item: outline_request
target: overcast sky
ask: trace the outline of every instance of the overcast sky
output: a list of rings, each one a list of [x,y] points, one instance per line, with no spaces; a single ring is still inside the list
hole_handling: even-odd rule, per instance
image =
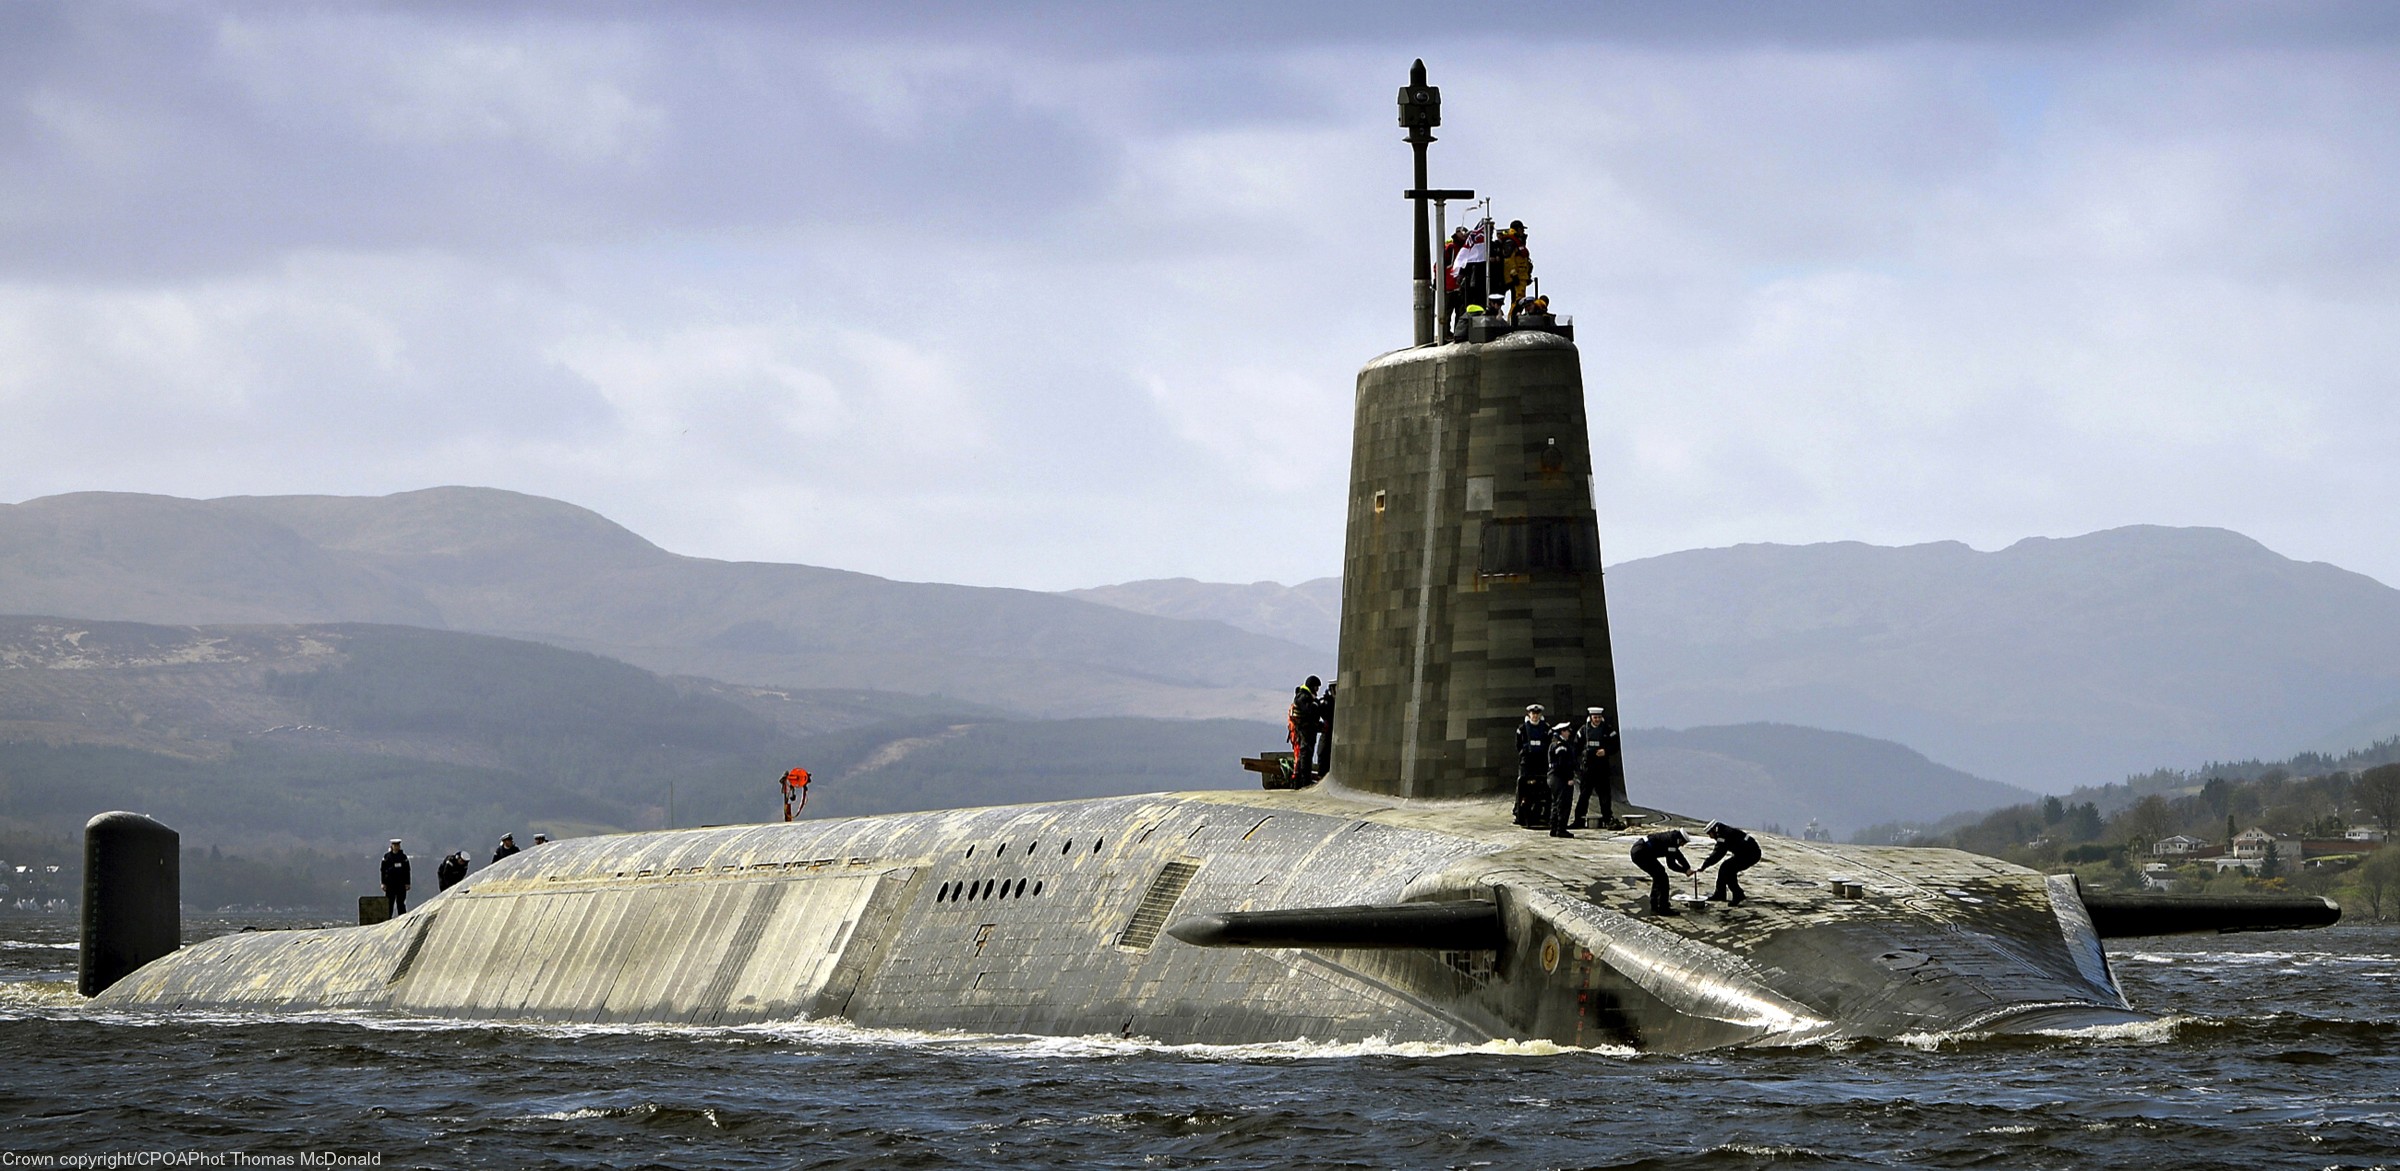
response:
[[[1213,5],[804,5],[0,3],[0,501],[73,491],[375,494],[452,483],[520,489],[591,507],[678,553],[827,565],[914,579],[1059,588],[1159,576],[1292,581],[1338,572],[1355,368],[1408,340],[1407,167],[1392,99],[1420,54],[1446,102],[1433,181],[1495,195],[1500,216],[1528,221],[1543,286],[1577,322],[1595,434],[1603,538],[1610,561],[1733,542],[1964,540],[1981,548],[2132,523],[2221,526],[2400,584],[2400,6],[2283,4]]]

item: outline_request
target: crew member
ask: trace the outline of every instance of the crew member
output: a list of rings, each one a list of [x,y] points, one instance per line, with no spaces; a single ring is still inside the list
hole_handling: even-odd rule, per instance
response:
[[[1580,745],[1571,725],[1563,721],[1551,729],[1548,770],[1549,812],[1548,821],[1550,837],[1570,838],[1574,836],[1567,827],[1574,802]]]
[[[1312,774],[1320,780],[1329,773],[1332,735],[1338,682],[1325,684],[1319,694],[1316,706],[1319,730],[1317,741],[1317,755]]]
[[[1713,820],[1704,828],[1704,834],[1715,842],[1711,852],[1698,868],[1702,872],[1724,859],[1711,901],[1725,901],[1731,906],[1738,906],[1746,898],[1738,877],[1741,872],[1760,862],[1762,850],[1755,838],[1740,829]]]
[[[1443,245],[1444,308],[1450,320],[1445,323],[1448,336],[1456,337],[1463,333],[1463,316],[1465,309],[1461,294],[1457,256],[1467,245],[1467,228],[1461,227],[1454,230],[1451,236]]]
[[[545,833],[537,832],[534,836],[532,845],[537,846],[546,844],[550,841]]]
[[[1631,860],[1651,877],[1650,906],[1654,914],[1669,916],[1679,915],[1669,903],[1669,881],[1666,871],[1669,867],[1679,873],[1691,873],[1691,867],[1680,848],[1690,839],[1681,829],[1666,829],[1646,835],[1635,844],[1631,852]]]
[[[1460,312],[1465,315],[1479,315],[1485,312],[1484,304],[1489,290],[1489,247],[1486,233],[1489,226],[1487,222],[1470,231],[1462,227],[1454,237],[1457,247],[1450,253],[1448,271],[1452,283],[1447,286],[1451,291],[1452,304],[1461,306]],[[1463,333],[1463,323],[1457,328]]]
[[[388,851],[381,859],[381,884],[390,905],[390,913],[395,917],[407,911],[406,900],[411,881],[410,861],[402,848],[402,839],[390,839]]]
[[[1315,770],[1319,739],[1323,731],[1317,691],[1322,682],[1318,676],[1310,675],[1303,684],[1295,688],[1293,699],[1287,713],[1287,732],[1293,751],[1293,776],[1296,787],[1304,787],[1318,778]]]
[[[455,851],[442,860],[437,869],[438,890],[445,891],[464,879],[469,870],[469,860],[463,851]]]
[[[1527,241],[1527,230],[1521,220],[1512,220],[1509,225],[1496,234],[1494,252],[1501,260],[1501,276],[1508,293],[1510,319],[1514,321],[1531,279],[1532,269]]]
[[[1544,719],[1544,707],[1537,703],[1527,705],[1524,718],[1516,730],[1516,747],[1518,759],[1518,772],[1514,821],[1518,826],[1537,827],[1547,823],[1547,810],[1542,806],[1546,796],[1545,778],[1551,733]]]
[[[794,821],[796,809],[805,809],[808,787],[813,777],[805,768],[794,767],[783,776],[781,783],[785,822]],[[795,795],[799,798],[797,808],[794,802]]]
[[[1602,707],[1589,707],[1587,711],[1587,720],[1575,730],[1579,743],[1577,799],[1572,828],[1586,828],[1589,805],[1596,791],[1600,801],[1602,826],[1614,829],[1619,825],[1613,810],[1613,779],[1612,768],[1618,745],[1618,735]]]
[[[492,858],[492,863],[497,863],[521,851],[520,847],[514,842],[513,833],[504,833],[500,839]]]

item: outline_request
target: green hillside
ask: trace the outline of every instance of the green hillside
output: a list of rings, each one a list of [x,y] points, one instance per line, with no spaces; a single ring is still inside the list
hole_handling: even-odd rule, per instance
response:
[[[1281,731],[1269,723],[1104,718],[1058,721],[1010,720],[985,709],[887,693],[768,689],[658,676],[610,658],[529,642],[404,627],[363,625],[184,627],[0,617],[0,840],[25,855],[9,861],[74,864],[81,825],[97,812],[122,808],[154,815],[183,834],[193,905],[291,905],[338,911],[389,836],[403,837],[423,860],[462,848],[480,862],[500,833],[571,835],[682,825],[763,821],[781,816],[776,778],[797,763],[820,777],[807,814],[826,816],[1250,784],[1237,758],[1274,744]]]

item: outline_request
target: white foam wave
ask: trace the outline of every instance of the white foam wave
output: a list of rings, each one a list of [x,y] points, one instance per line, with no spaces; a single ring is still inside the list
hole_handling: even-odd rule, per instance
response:
[[[2072,1041],[2130,1044],[2164,1044],[2172,1042],[2182,1024],[2202,1023],[2191,1017],[2163,1017],[2152,1019],[2072,1027],[2025,1030],[2013,1035],[2046,1037]],[[1982,1030],[1949,1032],[1911,1032],[1892,1038],[1896,1043],[1927,1052],[1936,1052],[1989,1040],[1998,1034]]]
[[[2168,1016],[2151,1019],[2069,1028],[2033,1030],[2037,1035],[2085,1041],[2140,1044],[2163,1044],[2172,1042],[2181,1028],[2187,1024],[2202,1023],[2195,1018],[2179,1016]]]
[[[1494,1040],[1471,1044],[1395,1040],[1380,1036],[1351,1041],[1294,1040],[1237,1044],[1170,1044],[1139,1036],[998,1034],[863,1026],[838,1018],[716,1026],[646,1023],[508,1022],[399,1017],[332,1011],[280,1014],[233,1012],[76,1011],[83,1002],[71,982],[61,985],[65,995],[41,1001],[44,1007],[66,1008],[85,1018],[136,1027],[172,1024],[232,1027],[308,1023],[343,1025],[382,1032],[417,1033],[495,1031],[516,1035],[566,1040],[611,1036],[673,1038],[828,1047],[938,1048],[1032,1059],[1101,1059],[1140,1054],[1160,1054],[1227,1062],[1354,1059],[1382,1057],[1434,1058],[1485,1055],[1548,1057],[1581,1054],[1609,1057],[1638,1057],[1636,1049],[1618,1046],[1575,1047],[1541,1040]]]
[[[615,1108],[588,1107],[539,1113],[523,1116],[527,1121],[556,1121],[569,1122],[611,1118],[647,1116],[661,1113],[662,1109],[656,1102],[645,1102],[631,1107]],[[697,1115],[711,1126],[721,1129],[723,1124],[715,1107],[704,1107],[696,1111]]]
[[[0,981],[0,1019],[19,1019],[38,1016],[52,1016],[79,1008],[84,1002],[75,979],[21,980]]]

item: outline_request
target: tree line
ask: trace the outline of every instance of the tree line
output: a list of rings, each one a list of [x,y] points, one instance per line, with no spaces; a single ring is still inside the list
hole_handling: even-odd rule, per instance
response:
[[[2306,752],[2284,762],[2213,763],[2188,772],[2163,769],[2128,778],[2128,782],[1954,818],[1932,828],[1889,823],[1864,830],[1855,840],[1953,847],[2052,872],[2074,871],[2089,885],[2118,889],[2154,889],[2157,881],[2170,880],[2185,893],[2293,892],[2334,896],[2354,918],[2400,919],[2400,758],[2400,736],[2340,757]],[[2153,854],[2153,846],[2170,837],[2186,836],[2230,852],[2235,836],[2253,828],[2287,839],[2340,842],[2303,861],[2296,850],[2272,852],[2255,871],[2217,868],[2212,860]],[[2383,840],[2342,840],[2355,826],[2382,830]]]

